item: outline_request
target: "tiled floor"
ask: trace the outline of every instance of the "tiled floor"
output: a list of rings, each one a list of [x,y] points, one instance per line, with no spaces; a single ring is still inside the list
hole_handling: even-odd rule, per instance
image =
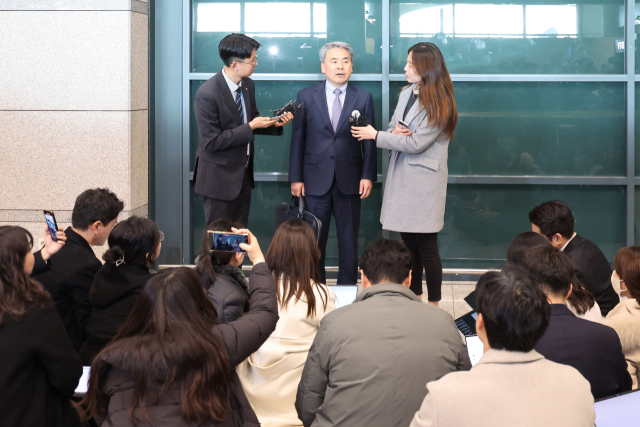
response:
[[[439,306],[450,314],[452,317],[457,318],[471,311],[471,307],[462,299],[465,297],[475,289],[476,282],[442,282],[442,298]],[[426,283],[423,281],[423,300],[426,304],[427,298],[427,290]],[[335,280],[330,279],[326,282],[330,285],[335,285]],[[360,281],[357,286],[361,287]]]

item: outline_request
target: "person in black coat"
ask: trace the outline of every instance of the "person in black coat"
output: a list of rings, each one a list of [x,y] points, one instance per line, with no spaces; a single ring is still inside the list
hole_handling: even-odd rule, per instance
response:
[[[574,367],[589,381],[593,397],[597,399],[631,390],[632,384],[618,334],[611,328],[598,323],[576,317],[565,304],[567,296],[571,293],[574,268],[573,262],[569,256],[550,246],[538,246],[526,251],[521,264],[532,273],[551,304],[551,315],[548,328],[534,349],[549,360]]]
[[[164,236],[158,229],[156,224],[150,219],[133,216],[115,225],[108,239],[109,249],[103,256],[105,263],[96,274],[90,292],[90,298],[93,308],[86,329],[86,340],[79,353],[84,365],[90,365],[95,355],[111,341],[130,313],[141,290],[152,275],[148,265],[159,257]]]
[[[565,252],[571,257],[575,265],[575,274],[580,281],[593,295],[600,308],[603,317],[618,304],[619,298],[612,286],[611,281],[612,270],[605,256],[595,243],[578,235],[574,230],[574,217],[568,206],[563,201],[555,200],[541,204],[529,212],[529,218],[532,225],[532,230],[547,237],[555,248]]]
[[[257,64],[257,54],[260,44],[255,40],[242,34],[233,33],[223,38],[219,45],[219,53],[224,65],[223,69],[202,85],[197,92],[193,106],[198,128],[199,142],[194,172],[195,193],[203,195],[206,223],[211,223],[217,219],[223,218],[236,220],[247,227],[251,198],[251,190],[254,186],[253,166],[254,162],[254,134],[279,136],[283,134],[282,127],[294,117],[290,112],[280,118],[260,117],[256,104],[254,82],[249,77],[253,72]]]
[[[31,234],[22,228],[14,226],[2,226],[0,232],[0,426],[43,427],[75,427],[81,425],[77,411],[73,408],[70,401],[83,371],[81,362],[73,348],[49,295],[39,283],[29,277],[36,261],[31,249],[33,242]]]
[[[239,318],[249,310],[249,285],[241,268],[244,257],[244,252],[234,252],[231,245],[224,246],[227,250],[212,250],[209,235],[209,231],[219,231],[232,232],[232,227],[240,228],[240,224],[224,219],[220,219],[208,225],[203,233],[202,244],[203,255],[196,259],[196,271],[200,277],[209,298],[213,303],[216,309],[219,323],[229,323]]]
[[[115,194],[106,189],[88,189],[77,197],[72,214],[72,226],[65,230],[67,241],[63,248],[48,261],[49,270],[33,276],[51,295],[74,349],[79,350],[85,339],[85,329],[93,307],[88,296],[95,276],[102,264],[96,256],[91,247],[104,245],[124,206]]]

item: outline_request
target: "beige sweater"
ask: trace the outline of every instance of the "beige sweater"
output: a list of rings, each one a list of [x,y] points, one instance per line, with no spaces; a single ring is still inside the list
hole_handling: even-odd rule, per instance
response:
[[[335,296],[331,288],[325,287],[328,299],[324,297],[324,293],[318,289],[320,285],[314,285],[314,292],[316,300],[316,315],[307,319],[307,302],[303,300],[295,301],[294,297],[283,307],[279,304],[279,318],[276,329],[258,351],[237,367],[237,372],[246,395],[260,422],[263,427],[273,427],[302,426],[294,406],[297,388],[301,378],[304,365],[322,318],[328,313],[335,310]],[[323,306],[323,300],[327,301],[326,310]],[[282,283],[279,283],[280,288],[282,296]]]
[[[609,312],[603,323],[613,328],[618,333],[621,343],[623,352],[628,365],[628,369],[633,381],[633,389],[637,389],[640,379],[640,306],[636,299],[625,299],[618,304],[614,309]]]

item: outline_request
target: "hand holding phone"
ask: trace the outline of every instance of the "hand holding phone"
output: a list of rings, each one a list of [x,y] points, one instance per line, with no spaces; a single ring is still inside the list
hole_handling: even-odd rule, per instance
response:
[[[222,231],[208,231],[209,241],[211,251],[239,252],[246,253],[246,251],[240,247],[240,243],[248,243],[248,234],[240,233],[233,233]]]
[[[51,238],[54,242],[57,242],[58,238],[57,239],[58,228],[54,213],[51,211],[44,210],[45,221],[46,221]]]
[[[409,125],[403,121],[402,120],[398,120],[399,125],[405,129],[409,129]]]
[[[41,255],[44,261],[48,261],[49,258],[60,250],[67,240],[65,233],[58,227],[53,212],[49,211],[44,211],[45,215],[46,224],[44,231],[44,246],[41,250]]]

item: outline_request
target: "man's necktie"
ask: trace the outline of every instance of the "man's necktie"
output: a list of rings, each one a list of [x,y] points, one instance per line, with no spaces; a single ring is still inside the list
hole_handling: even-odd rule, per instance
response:
[[[244,124],[244,112],[242,104],[241,86],[236,89],[236,98],[235,100],[241,122]],[[250,158],[250,142],[248,142],[247,145],[247,155],[245,164],[245,168],[248,167]]]
[[[335,89],[334,91],[335,97],[332,109],[332,124],[334,132],[336,131],[339,122],[342,109],[342,106],[340,100],[340,96],[341,90],[339,89]]]

